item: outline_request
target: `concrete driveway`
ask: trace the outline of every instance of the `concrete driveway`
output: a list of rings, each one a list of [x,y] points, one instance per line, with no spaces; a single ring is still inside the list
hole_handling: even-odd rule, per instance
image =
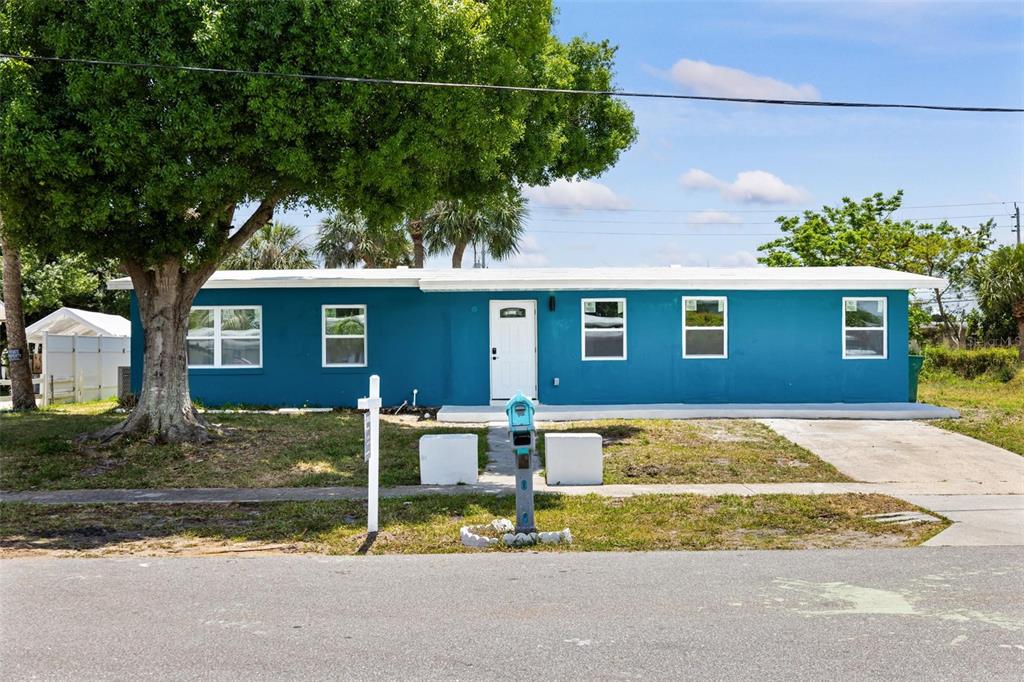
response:
[[[879,491],[942,514],[955,523],[928,541],[925,545],[1024,545],[1024,457],[978,440],[918,422],[809,420],[762,420],[780,434],[817,455],[853,479],[879,485]]]
[[[1006,494],[1024,494],[1024,457],[978,440],[919,422],[899,421],[811,420],[772,420],[761,420],[781,435],[812,452],[854,480],[872,483],[903,484],[901,488],[923,494],[977,495]]]

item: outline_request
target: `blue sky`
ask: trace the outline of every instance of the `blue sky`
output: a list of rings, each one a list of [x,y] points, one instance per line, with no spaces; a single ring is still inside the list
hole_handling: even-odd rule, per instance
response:
[[[630,100],[639,130],[638,140],[613,169],[591,182],[529,190],[531,212],[522,254],[503,266],[666,265],[752,265],[758,246],[777,232],[772,221],[778,214],[837,203],[842,196],[856,197],[904,189],[906,207],[901,216],[972,224],[995,217],[999,241],[1010,242],[1010,201],[1024,201],[1024,115],[802,108],[641,100]],[[940,2],[609,2],[560,0],[556,31],[562,37],[606,38],[619,46],[616,83],[621,89],[715,95],[1024,107],[1024,3]],[[318,216],[293,212],[278,217],[312,231]],[[430,267],[446,267],[449,261],[440,257]]]

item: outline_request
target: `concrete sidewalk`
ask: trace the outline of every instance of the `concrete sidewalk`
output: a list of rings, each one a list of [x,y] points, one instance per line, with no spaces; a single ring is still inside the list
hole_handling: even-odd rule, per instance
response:
[[[949,517],[955,524],[931,540],[927,544],[972,545],[1024,545],[1024,458],[970,438],[917,423],[766,420],[770,426],[836,466],[844,473],[867,482],[706,484],[638,484],[586,486],[548,486],[539,475],[534,480],[536,492],[621,497],[649,494],[740,495],[779,494],[813,495],[818,494],[873,493],[893,496]],[[288,501],[359,500],[366,498],[365,487],[284,488],[98,489],[0,492],[0,501],[39,504],[108,504],[133,503],[200,504]],[[487,435],[491,459],[478,484],[451,486],[412,485],[381,488],[380,495],[385,498],[438,494],[514,494],[514,475],[511,451],[504,428],[492,427]]]
[[[179,504],[338,500],[357,500],[366,498],[366,487],[333,487],[241,488],[117,489],[94,489],[0,492],[0,503],[57,504],[91,504],[158,503]],[[539,492],[572,495],[596,495],[608,497],[625,497],[650,494],[738,495],[785,494],[807,495],[861,493],[877,493],[907,499],[925,496],[947,498],[961,495],[941,492],[941,487],[903,484],[841,483],[685,484],[624,484],[589,486],[547,486],[540,477],[535,477],[535,490]],[[440,494],[514,494],[514,485],[503,481],[470,485],[441,486],[433,485],[394,486],[379,489],[381,497],[386,498]],[[979,494],[965,497],[978,498],[991,497],[1012,498],[1024,496]]]
[[[940,514],[954,522],[950,527],[922,544],[929,546],[977,546],[1024,545],[1024,495],[913,495],[902,497],[907,501]]]

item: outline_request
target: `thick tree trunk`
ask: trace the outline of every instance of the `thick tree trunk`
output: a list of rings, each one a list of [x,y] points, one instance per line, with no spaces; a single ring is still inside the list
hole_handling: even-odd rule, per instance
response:
[[[464,241],[463,243],[459,243],[454,246],[452,257],[452,268],[461,268],[467,244]]]
[[[271,196],[264,199],[245,222],[232,233],[231,219],[234,213],[234,205],[226,206],[222,221],[226,242],[219,254],[187,270],[178,259],[170,258],[154,266],[147,266],[129,261],[122,264],[132,279],[144,335],[143,380],[136,404],[126,421],[94,434],[86,434],[83,438],[110,442],[126,436],[148,436],[157,442],[207,442],[217,433],[192,406],[188,382],[186,342],[189,315],[194,297],[202,286],[216,270],[219,263],[237,251],[255,232],[272,219],[275,206],[280,197]]]
[[[408,222],[408,229],[413,245],[413,268],[423,268],[425,260],[425,247],[423,239],[423,221],[419,219],[415,219]]]
[[[6,238],[1,221],[0,222],[0,247],[3,253],[3,289],[6,317],[8,348],[8,360],[11,378],[12,407],[16,410],[30,410],[36,408],[29,352],[26,336],[22,300],[22,283],[20,255],[16,246]]]
[[[128,436],[151,436],[157,442],[206,442],[215,435],[206,421],[192,406],[188,382],[186,342],[189,312],[197,287],[192,278],[182,272],[177,261],[168,261],[153,270],[129,267],[137,300],[144,336],[144,347],[142,383],[136,404],[126,421],[93,435],[96,439],[107,442]]]

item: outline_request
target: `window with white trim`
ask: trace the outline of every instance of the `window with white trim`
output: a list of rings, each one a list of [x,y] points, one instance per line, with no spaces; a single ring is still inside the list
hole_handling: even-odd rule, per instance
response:
[[[682,297],[682,353],[684,358],[727,358],[727,297]]]
[[[367,365],[366,313],[367,309],[365,305],[324,305],[322,310],[323,356],[322,362],[324,367],[363,367]]]
[[[626,299],[582,299],[581,304],[582,336],[582,360],[626,360]]]
[[[843,359],[885,359],[887,355],[887,326],[886,299],[881,297],[861,298],[843,298]]]
[[[190,309],[186,342],[188,364],[189,368],[219,367],[232,368],[258,368],[262,366],[262,306],[196,306]]]

